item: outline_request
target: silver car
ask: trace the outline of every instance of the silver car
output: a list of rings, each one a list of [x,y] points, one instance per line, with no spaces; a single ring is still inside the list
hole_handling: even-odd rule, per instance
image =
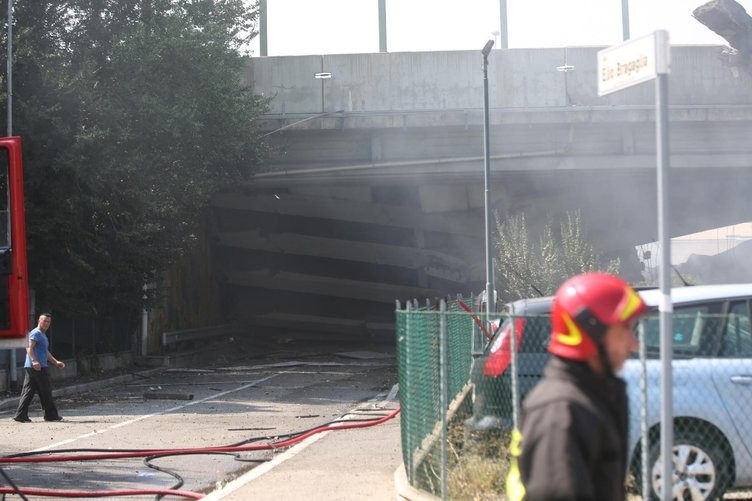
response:
[[[730,488],[752,488],[752,328],[750,322],[752,284],[675,287],[671,293],[674,312],[672,319],[673,360],[674,469],[672,499],[718,499]],[[509,306],[515,321],[507,319],[477,359],[473,368],[474,396],[473,417],[466,423],[471,431],[508,424],[511,411],[509,386],[510,340],[514,330],[519,350],[517,363],[522,399],[541,376],[547,355],[547,338],[550,332],[550,309],[552,297],[515,301]],[[631,468],[638,490],[642,482],[641,453],[641,400],[640,381],[644,371],[646,378],[647,398],[646,415],[650,444],[648,470],[651,497],[658,498],[662,481],[659,453],[660,415],[659,304],[660,290],[652,289],[638,291],[651,310],[642,324],[647,353],[645,364],[637,356],[627,361],[621,375],[626,379],[630,404],[629,446],[631,453]]]
[[[673,482],[673,499],[719,499],[729,487],[752,487],[752,330],[750,326],[750,301],[752,297],[752,284],[676,287],[671,293],[674,310],[672,322],[673,359],[674,473]],[[647,422],[651,444],[649,455],[650,485],[658,492],[661,482],[658,439],[660,427],[660,362],[657,358],[659,343],[659,325],[657,309],[661,293],[657,289],[639,292],[653,312],[643,323],[648,356],[645,366],[647,381]],[[625,365],[621,375],[627,380],[630,405],[630,448],[637,481],[642,480],[639,466],[640,444],[640,381],[643,366],[639,359],[631,359]]]

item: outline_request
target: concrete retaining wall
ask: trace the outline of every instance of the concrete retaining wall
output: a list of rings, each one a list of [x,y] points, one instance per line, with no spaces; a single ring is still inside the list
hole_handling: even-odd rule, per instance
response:
[[[103,371],[108,371],[133,365],[133,357],[130,351],[95,355],[69,360],[63,360],[67,366],[63,369],[51,368],[51,378],[55,381],[64,380],[78,376],[91,375]],[[7,369],[0,369],[0,391],[4,391],[8,390],[8,373]],[[17,370],[17,383],[19,389],[22,386],[25,373],[23,367],[23,357],[21,363]]]

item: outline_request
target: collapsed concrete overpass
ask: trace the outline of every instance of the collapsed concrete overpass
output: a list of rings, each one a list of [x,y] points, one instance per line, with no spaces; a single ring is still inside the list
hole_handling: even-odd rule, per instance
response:
[[[269,141],[280,149],[264,171],[244,185],[216,197],[213,206],[216,253],[238,316],[251,324],[369,335],[390,331],[395,300],[481,290],[484,271],[482,85],[480,52],[451,52],[255,58],[249,64],[249,78],[257,91],[271,98],[269,113],[260,121]],[[654,109],[653,87],[648,83],[601,99],[596,94],[596,48],[493,50],[489,63],[492,189],[493,209],[502,216],[524,212],[534,226],[550,214],[580,208],[591,238],[603,252],[626,256],[635,245],[653,240],[657,236]],[[751,219],[752,157],[752,82],[723,47],[673,47],[670,84],[671,182],[671,228],[674,236]]]

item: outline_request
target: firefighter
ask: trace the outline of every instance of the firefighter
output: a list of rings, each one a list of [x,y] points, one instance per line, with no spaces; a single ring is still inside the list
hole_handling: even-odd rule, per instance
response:
[[[648,309],[638,294],[620,278],[606,273],[586,273],[570,278],[556,291],[551,312],[552,333],[548,348],[552,356],[544,371],[544,377],[523,402],[519,431],[514,431],[510,451],[512,462],[507,480],[507,499],[532,501],[543,500],[578,500],[623,501],[625,497],[625,478],[627,467],[627,432],[628,414],[625,382],[615,375],[636,347],[635,322]]]

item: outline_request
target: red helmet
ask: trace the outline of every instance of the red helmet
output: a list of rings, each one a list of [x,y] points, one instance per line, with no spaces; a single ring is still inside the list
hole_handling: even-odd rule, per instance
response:
[[[564,358],[576,360],[585,360],[596,351],[596,343],[600,343],[603,335],[610,326],[631,321],[646,311],[647,307],[639,295],[623,280],[616,276],[604,273],[585,273],[571,278],[564,282],[555,294],[551,312],[552,334],[549,346],[550,352]]]

